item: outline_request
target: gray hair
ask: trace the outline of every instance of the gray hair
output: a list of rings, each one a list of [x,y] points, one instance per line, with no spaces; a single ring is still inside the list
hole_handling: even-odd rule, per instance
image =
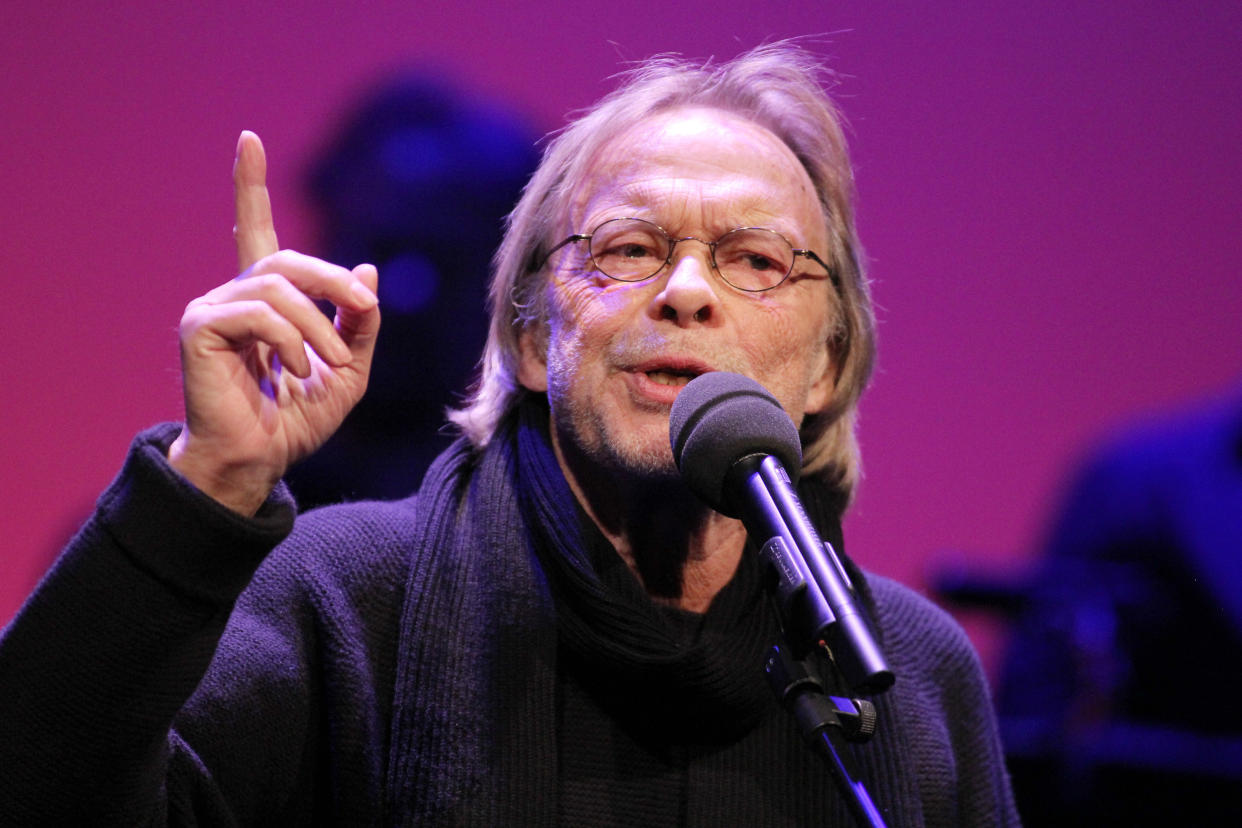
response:
[[[839,113],[823,89],[825,70],[807,51],[789,42],[762,45],[724,64],[693,63],[671,55],[653,58],[624,73],[621,86],[559,132],[547,146],[541,162],[508,220],[504,239],[495,256],[489,297],[490,327],[479,378],[462,408],[449,412],[449,418],[475,446],[484,446],[523,393],[517,378],[522,333],[533,332],[540,348],[546,348],[547,303],[545,253],[564,231],[572,199],[585,180],[595,153],[613,137],[660,111],[683,106],[705,106],[735,113],[765,128],[787,144],[805,168],[815,188],[829,234],[828,262],[840,281],[833,300],[835,323],[830,345],[837,373],[832,400],[824,411],[806,416],[801,426],[804,475],[818,475],[845,496],[851,496],[861,474],[856,434],[857,404],[871,372],[875,355],[875,322],[854,221],[854,183]]]

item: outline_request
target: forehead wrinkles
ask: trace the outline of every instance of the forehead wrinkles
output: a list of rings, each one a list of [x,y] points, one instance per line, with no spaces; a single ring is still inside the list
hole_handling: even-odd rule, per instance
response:
[[[646,123],[627,128],[604,143],[586,166],[584,178],[569,205],[570,232],[587,232],[601,220],[632,214],[655,221],[671,232],[722,232],[747,224],[767,226],[808,243],[826,230],[818,199],[808,174],[788,146],[767,129],[737,115],[723,111],[691,109],[670,111]]]
[[[661,178],[653,180],[629,180],[620,186],[596,188],[590,197],[586,199],[578,216],[580,225],[589,229],[603,220],[623,215],[649,219],[673,234],[705,231],[722,233],[743,225],[763,225],[789,232],[791,228],[779,202],[758,191],[741,178],[735,177],[724,181],[706,182],[684,178]]]

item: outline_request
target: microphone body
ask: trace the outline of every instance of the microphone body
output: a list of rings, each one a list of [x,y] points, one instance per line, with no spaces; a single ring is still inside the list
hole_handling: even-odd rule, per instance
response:
[[[732,484],[742,505],[741,517],[749,535],[760,545],[761,554],[775,574],[778,600],[789,626],[802,633],[802,649],[823,643],[827,647],[853,693],[877,693],[887,689],[895,680],[859,607],[853,586],[831,544],[822,541],[806,514],[784,467],[772,454],[745,457],[734,466],[739,482]]]
[[[670,417],[670,436],[677,465],[690,488],[716,510],[741,520],[775,576],[777,597],[787,629],[798,636],[790,643],[803,652],[826,645],[852,692],[875,693],[887,689],[895,680],[858,605],[852,584],[832,546],[821,540],[797,496],[790,470],[795,476],[801,468],[801,450],[797,429],[776,400],[760,384],[740,375],[714,371],[692,380],[679,394]]]

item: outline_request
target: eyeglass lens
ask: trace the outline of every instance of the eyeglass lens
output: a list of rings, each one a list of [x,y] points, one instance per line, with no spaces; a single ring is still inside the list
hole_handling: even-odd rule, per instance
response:
[[[655,275],[668,261],[671,243],[667,235],[655,224],[639,219],[624,218],[605,221],[591,234],[590,253],[597,268],[607,276],[622,281],[640,281]],[[769,289],[782,282],[792,269],[794,254],[791,245],[776,232],[757,228],[730,231],[716,242],[714,256],[717,269],[725,281],[741,290],[756,291]]]

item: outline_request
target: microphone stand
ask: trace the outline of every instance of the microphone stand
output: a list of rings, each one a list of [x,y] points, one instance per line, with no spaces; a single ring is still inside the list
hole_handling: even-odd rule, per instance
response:
[[[774,692],[794,717],[807,742],[825,762],[849,810],[858,824],[870,828],[886,828],[886,824],[859,777],[855,761],[846,741],[862,742],[874,734],[876,715],[874,707],[868,701],[828,696],[822,683],[803,662],[795,660],[785,648],[779,645],[773,647],[765,665],[765,673]]]

